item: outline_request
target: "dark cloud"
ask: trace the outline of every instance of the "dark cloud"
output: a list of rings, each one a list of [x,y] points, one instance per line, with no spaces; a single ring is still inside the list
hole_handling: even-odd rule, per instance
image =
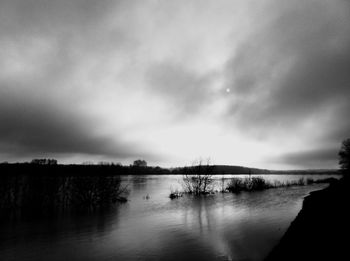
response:
[[[19,97],[12,92],[6,92],[2,88],[0,91],[0,153],[9,154],[12,156],[29,156],[34,153],[44,155],[49,154],[54,155],[74,153],[98,155],[104,155],[119,158],[125,158],[138,154],[136,147],[121,141],[116,140],[111,137],[98,134],[96,131],[101,122],[95,118],[80,114],[71,107],[67,107],[66,101],[60,101],[61,104],[53,103],[50,104],[50,100],[42,100],[27,94],[24,98]]]
[[[348,3],[341,1],[336,1],[332,3],[308,1],[299,3],[282,1],[277,4],[279,12],[273,13],[267,18],[268,22],[253,33],[237,48],[236,55],[229,61],[227,69],[227,87],[232,89],[232,101],[228,114],[245,127],[244,132],[271,135],[275,135],[276,131],[290,133],[290,128],[297,129],[308,121],[313,121],[316,133],[318,128],[322,128],[322,132],[327,136],[331,132],[338,132],[344,129],[344,112],[349,110],[350,90],[349,86],[350,80],[350,20]],[[350,123],[346,123],[345,129],[349,129]],[[320,124],[330,124],[332,121],[333,127]],[[328,115],[331,110],[334,114]],[[323,119],[327,114],[328,119]]]
[[[0,154],[10,158],[23,157],[29,157],[33,155],[49,155],[57,156],[67,154],[71,155],[78,154],[100,155],[111,158],[124,159],[129,157],[146,156],[152,158],[154,154],[148,153],[140,144],[136,145],[129,141],[124,141],[124,136],[119,132],[106,134],[100,131],[100,127],[106,125],[106,121],[93,115],[93,109],[89,109],[85,103],[93,97],[102,92],[97,88],[92,89],[83,82],[85,76],[80,76],[85,60],[92,61],[97,65],[105,63],[106,52],[122,47],[125,43],[125,36],[118,27],[108,26],[112,14],[116,15],[122,6],[124,1],[113,1],[109,0],[95,1],[86,0],[68,1],[31,0],[25,1],[17,0],[5,1],[0,2],[0,64],[3,68],[0,72]]]
[[[286,164],[292,166],[297,166],[300,168],[330,168],[338,163],[337,158],[337,154],[340,148],[315,148],[315,149],[304,151],[296,151],[284,154],[279,158],[277,159],[277,163],[281,163]]]
[[[84,30],[80,33],[85,33],[93,27],[97,27],[111,11],[116,6],[122,3],[124,1],[104,0],[99,1],[85,0],[77,0],[73,1],[65,0],[56,1],[46,0],[29,0],[25,1],[21,0],[1,0],[1,27],[2,31],[12,35],[19,33],[21,35],[26,34],[31,35],[37,33],[56,33],[66,31],[73,31],[76,29]]]
[[[1,45],[6,44],[22,54],[26,48],[30,48],[43,42],[51,48],[50,53],[50,57],[45,59],[57,66],[61,65],[56,72],[67,71],[69,65],[77,65],[82,60],[98,54],[95,58],[96,63],[107,58],[106,54],[114,50],[126,48],[130,45],[132,40],[126,37],[125,28],[117,24],[111,24],[112,20],[122,16],[123,12],[128,6],[128,1],[118,0],[103,0],[99,1],[85,0],[78,0],[74,1],[64,0],[57,1],[45,0],[5,0],[0,2],[0,33]]]
[[[161,62],[163,63],[156,64],[150,67],[146,74],[146,79],[149,85],[150,89],[154,91],[156,95],[160,95],[168,101],[172,103],[181,114],[182,116],[185,114],[197,112],[204,105],[209,103],[213,99],[214,92],[211,91],[210,86],[214,76],[209,74],[201,75],[186,68],[182,65],[169,62]]]

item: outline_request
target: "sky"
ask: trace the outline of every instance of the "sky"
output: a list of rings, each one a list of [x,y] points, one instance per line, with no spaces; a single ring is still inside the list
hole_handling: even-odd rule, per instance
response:
[[[139,0],[0,0],[0,161],[16,162],[45,157],[55,158],[64,163],[111,161],[129,164],[140,157],[150,164],[168,167],[189,165],[199,158],[208,159],[213,164],[239,165],[275,169],[336,168],[338,163],[338,153],[342,140],[350,137],[350,123],[348,115],[350,108],[350,0],[265,0],[261,1],[243,0]]]

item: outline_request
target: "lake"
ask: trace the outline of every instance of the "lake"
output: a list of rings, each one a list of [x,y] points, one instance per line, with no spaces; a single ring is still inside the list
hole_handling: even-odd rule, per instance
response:
[[[181,189],[182,175],[149,175],[145,176],[122,176],[122,182],[129,188],[128,203],[118,204],[107,210],[76,214],[65,213],[52,219],[20,220],[0,224],[0,260],[85,260],[240,260],[262,260],[278,242],[301,208],[303,200],[310,192],[324,188],[328,184],[318,184],[269,189],[264,191],[244,192],[238,194],[224,193],[195,197],[189,195],[171,200],[169,196],[171,190]],[[301,175],[264,175],[265,179],[283,181],[300,179]],[[312,175],[313,179],[338,176],[326,175],[318,176]],[[216,185],[219,189],[222,176],[218,175]]]

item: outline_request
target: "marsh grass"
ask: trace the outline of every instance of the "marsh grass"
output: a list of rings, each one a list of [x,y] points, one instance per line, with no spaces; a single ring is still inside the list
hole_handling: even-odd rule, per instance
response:
[[[4,217],[16,215],[24,216],[45,215],[55,214],[59,212],[70,210],[83,210],[107,207],[117,202],[126,202],[127,187],[121,186],[120,176],[93,175],[85,176],[84,175],[70,176],[30,175],[17,175],[11,176],[7,175],[0,178],[0,217]]]
[[[236,177],[231,178],[226,187],[226,190],[233,193],[237,193],[243,191],[256,191],[268,189],[273,188],[285,187],[310,185],[316,183],[330,183],[335,179],[333,178],[320,179],[316,180],[311,178],[304,179],[306,178],[301,178],[297,180],[283,181],[274,181],[272,182],[267,180],[260,176],[256,177],[246,177],[242,178]]]
[[[227,191],[235,193],[237,192],[244,191],[254,191],[267,189],[273,187],[273,185],[269,182],[267,182],[264,178],[260,177],[251,177],[239,178],[233,177],[235,178],[231,178],[226,188]]]
[[[219,192],[224,193],[226,192],[237,193],[245,191],[249,192],[256,191],[260,191],[268,189],[275,188],[298,186],[302,186],[315,184],[322,183],[330,183],[337,179],[333,178],[318,179],[308,178],[306,179],[302,177],[296,180],[280,181],[276,180],[274,181],[270,181],[261,176],[247,177],[235,177],[227,179],[223,177],[219,180],[219,190],[214,190],[214,178],[210,175],[184,175],[183,180],[183,192],[176,190],[171,190],[169,198],[173,199],[181,197],[186,194],[198,196],[198,195],[202,195],[215,194],[215,192]]]

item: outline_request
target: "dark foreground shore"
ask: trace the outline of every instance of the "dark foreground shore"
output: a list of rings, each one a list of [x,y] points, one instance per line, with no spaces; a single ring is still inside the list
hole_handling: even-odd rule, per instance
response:
[[[350,220],[349,216],[350,190],[350,186],[349,177],[345,177],[338,181],[333,182],[330,186],[323,190],[313,192],[308,196],[304,200],[302,209],[285,234],[278,245],[272,251],[264,261],[285,260],[349,260],[350,255],[349,224]]]

